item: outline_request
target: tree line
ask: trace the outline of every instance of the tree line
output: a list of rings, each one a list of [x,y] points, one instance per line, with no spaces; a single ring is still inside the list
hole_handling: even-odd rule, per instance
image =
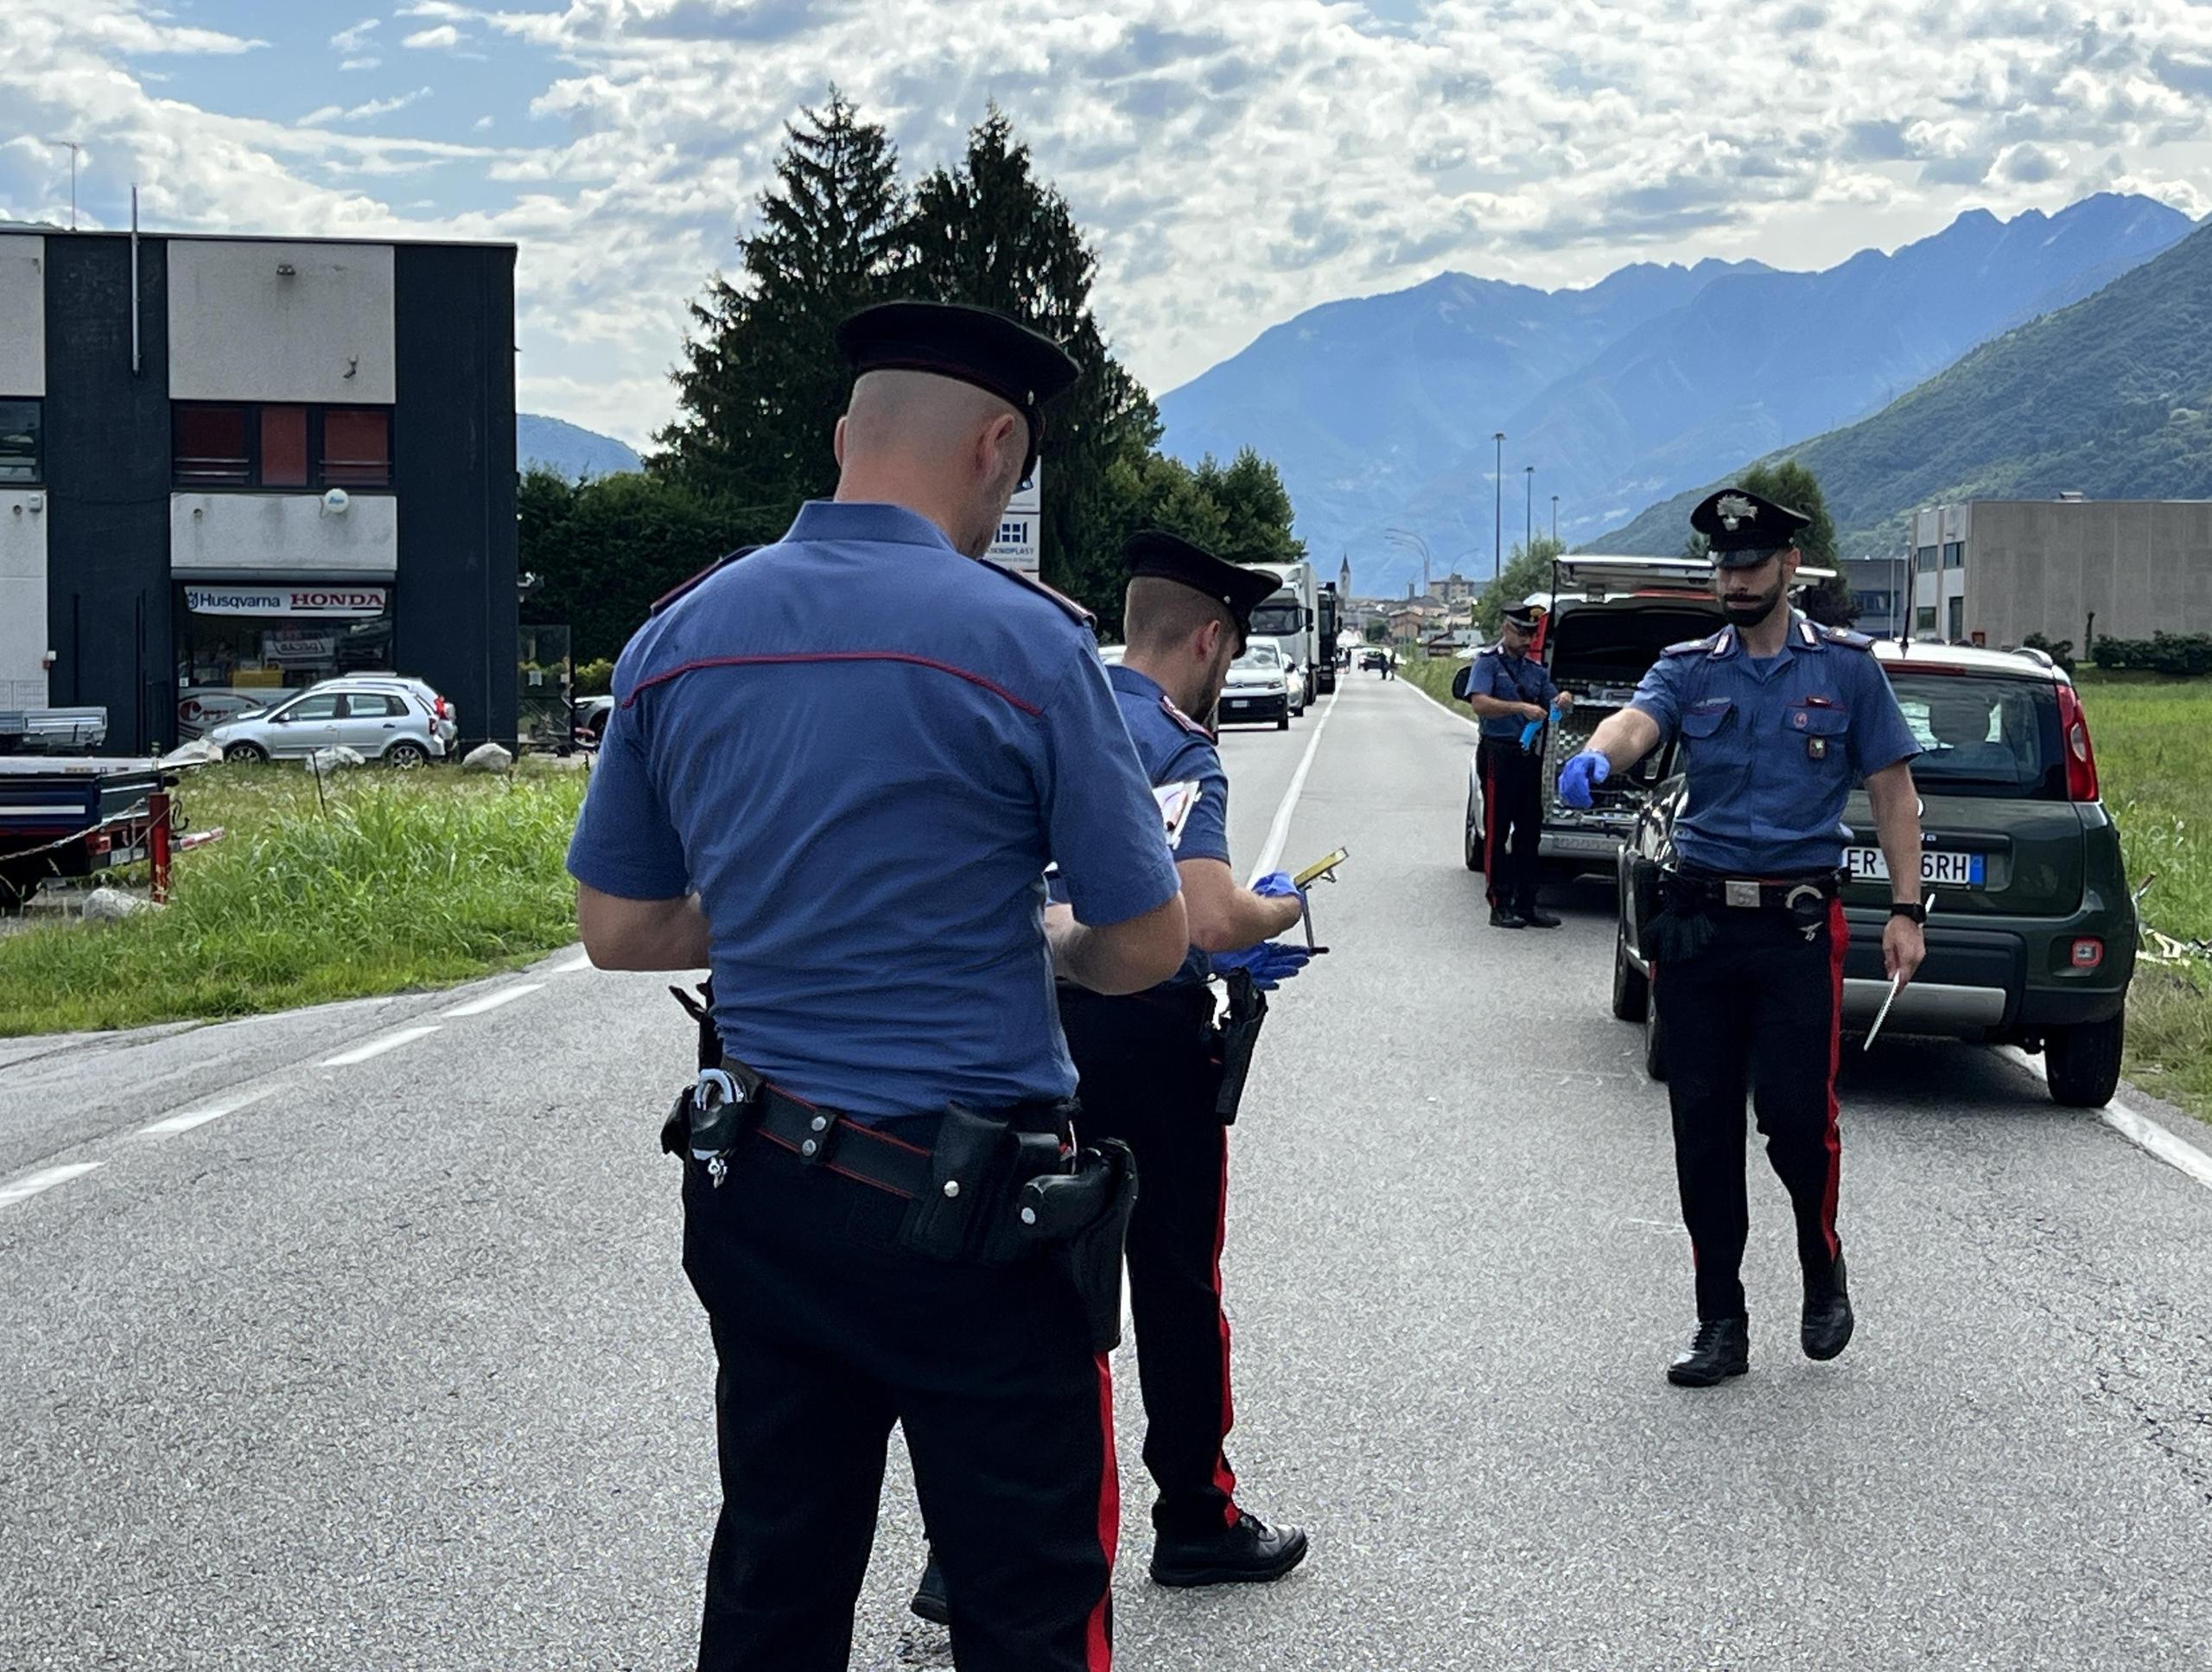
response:
[[[569,623],[579,662],[613,657],[657,597],[727,550],[780,537],[804,500],[827,495],[837,476],[830,439],[850,385],[833,337],[838,321],[871,302],[907,296],[993,306],[1064,343],[1083,368],[1075,385],[1049,408],[1042,481],[1042,578],[1097,613],[1103,637],[1119,633],[1122,540],[1140,525],[1167,527],[1237,561],[1286,560],[1304,555],[1291,531],[1292,505],[1274,467],[1248,448],[1230,462],[1188,466],[1158,451],[1161,424],[1152,397],[1114,355],[1091,311],[1097,260],[1063,194],[1038,175],[1010,120],[994,105],[969,135],[964,156],[906,185],[889,135],[832,87],[827,103],[788,122],[772,181],[737,243],[734,274],[715,273],[695,299],[674,382],[678,415],[658,433],[644,471],[577,483],[539,469],[523,480],[519,501],[521,565],[541,582],[524,606],[529,620]]]

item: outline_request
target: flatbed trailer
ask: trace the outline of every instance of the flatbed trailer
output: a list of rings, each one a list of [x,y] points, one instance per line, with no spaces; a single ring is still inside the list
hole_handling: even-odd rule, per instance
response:
[[[0,756],[0,914],[15,914],[49,878],[81,878],[124,864],[151,862],[155,899],[165,898],[176,812],[172,792],[180,772],[151,758],[26,756]]]

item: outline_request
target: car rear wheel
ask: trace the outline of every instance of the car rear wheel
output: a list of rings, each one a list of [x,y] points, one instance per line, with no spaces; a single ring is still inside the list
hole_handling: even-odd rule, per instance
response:
[[[408,740],[394,742],[386,751],[384,759],[392,767],[402,770],[412,770],[427,764],[430,757],[425,746]]]
[[[1644,1068],[1649,1078],[1655,1082],[1663,1083],[1667,1078],[1666,1048],[1667,1043],[1656,1004],[1647,1002],[1643,1018],[1643,1025]]]
[[[2045,1070],[2053,1102],[2066,1107],[2100,1108],[2109,1103],[2116,1090],[2120,1074],[2124,1042],[2124,1014],[2103,1021],[2080,1024],[2050,1030],[2045,1041]]]
[[[270,758],[268,752],[259,745],[251,742],[240,741],[226,746],[223,756],[227,762],[247,764],[266,763]]]
[[[1479,812],[1473,791],[1471,787],[1465,817],[1463,842],[1463,854],[1465,868],[1471,872],[1481,873],[1484,862],[1484,846]]]
[[[1275,723],[1277,730],[1287,730],[1290,724],[1290,716],[1287,708],[1285,712],[1279,716]]]
[[[1651,1008],[1649,978],[1637,969],[1628,952],[1624,925],[1618,925],[1611,995],[1611,1013],[1617,1020],[1633,1022],[1645,1021]]]

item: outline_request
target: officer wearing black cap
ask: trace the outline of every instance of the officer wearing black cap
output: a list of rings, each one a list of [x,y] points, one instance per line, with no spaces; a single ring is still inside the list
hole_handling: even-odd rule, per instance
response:
[[[1477,766],[1483,786],[1484,813],[1484,868],[1492,926],[1557,928],[1561,919],[1540,909],[1536,899],[1540,879],[1539,843],[1542,823],[1541,728],[1555,707],[1571,707],[1572,696],[1560,690],[1541,660],[1529,654],[1542,614],[1535,607],[1523,604],[1504,610],[1500,639],[1474,658],[1465,691],[1481,728]]]
[[[1073,1148],[1074,1072],[1052,1006],[1054,976],[1117,993],[1147,990],[1182,966],[1190,933],[1160,816],[1081,611],[980,557],[1037,449],[1043,404],[1077,374],[1058,346],[988,310],[906,302],[859,314],[839,334],[858,378],[836,433],[836,499],[806,505],[783,540],[713,570],[662,604],[617,663],[613,711],[570,854],[584,945],[601,968],[711,970],[715,986],[698,1084],[681,1098],[663,1141],[684,1154],[684,1264],[713,1329],[723,1503],[708,1568],[699,1663],[705,1672],[842,1668],[873,1535],[890,1427],[902,1425],[928,1521],[954,1587],[953,1652],[966,1672],[1088,1672],[1108,1663],[1116,1499],[1106,1350],[1118,1328],[1121,1231],[1129,1206],[1126,1150]],[[1055,862],[1071,903],[1048,906],[1041,876]]]
[[[1792,1198],[1803,1286],[1801,1347],[1815,1360],[1842,1351],[1854,1325],[1836,1221],[1840,1153],[1835,1090],[1847,925],[1839,895],[1846,798],[1863,779],[1889,871],[1894,903],[1883,940],[1887,973],[1908,982],[1923,958],[1920,827],[1910,762],[1919,749],[1866,637],[1813,624],[1785,601],[1802,557],[1795,541],[1806,517],[1733,486],[1711,495],[1694,511],[1692,526],[1709,539],[1727,626],[1708,638],[1669,646],[1626,707],[1606,719],[1560,774],[1562,801],[1587,807],[1592,788],[1672,738],[1680,739],[1688,795],[1673,825],[1674,857],[1656,881],[1660,909],[1643,931],[1665,1051],[1681,1203],[1694,1253],[1698,1326],[1668,1374],[1677,1385],[1708,1386],[1748,1369],[1747,1304],[1738,1273],[1748,1230],[1743,1122],[1747,1088],[1771,1162]]]
[[[1210,976],[1241,967],[1270,988],[1306,963],[1306,948],[1272,940],[1300,922],[1303,900],[1287,876],[1276,872],[1246,890],[1231,872],[1226,825],[1228,781],[1212,735],[1195,716],[1213,713],[1232,660],[1244,648],[1251,611],[1281,585],[1273,575],[1224,562],[1175,535],[1147,530],[1126,543],[1125,657],[1107,672],[1147,775],[1155,786],[1195,783],[1198,792],[1173,842],[1192,938],[1187,958],[1173,977],[1142,993],[1115,998],[1061,982],[1059,1014],[1078,1072],[1084,1138],[1120,1138],[1135,1152],[1142,1186],[1128,1230],[1128,1268],[1147,1429],[1143,1456],[1157,1486],[1152,1578],[1176,1587],[1277,1580],[1305,1558],[1309,1539],[1300,1528],[1273,1525],[1240,1507],[1224,1443],[1232,1424],[1229,1325],[1224,1311],[1219,1261],[1225,1228],[1228,1148],[1221,1094],[1224,1070]],[[948,1587],[935,1570],[925,1574],[913,1606],[926,1618],[940,1615]]]

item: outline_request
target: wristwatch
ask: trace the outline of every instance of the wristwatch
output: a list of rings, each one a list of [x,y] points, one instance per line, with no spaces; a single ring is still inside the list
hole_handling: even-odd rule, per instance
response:
[[[1917,925],[1924,925],[1928,917],[1925,905],[1917,901],[1893,901],[1889,906],[1889,914],[1893,917],[1902,916],[1909,919]]]

